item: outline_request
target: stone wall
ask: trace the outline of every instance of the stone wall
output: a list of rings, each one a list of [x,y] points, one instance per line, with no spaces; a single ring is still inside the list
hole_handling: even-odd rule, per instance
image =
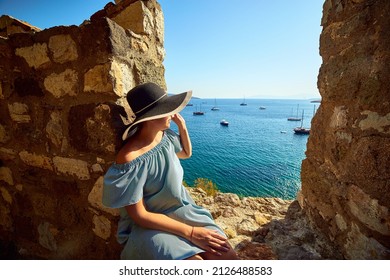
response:
[[[320,52],[323,60],[318,79],[318,86],[322,99],[322,103],[313,121],[307,149],[307,158],[302,165],[302,190],[299,201],[314,225],[321,230],[347,259],[390,259],[390,86],[389,82],[390,72],[390,2],[386,0],[326,0],[323,7],[322,25],[323,29],[320,40]]]
[[[110,3],[79,26],[60,26],[42,30],[7,16],[0,17],[0,256],[10,258],[79,259],[114,259],[119,257],[119,250],[115,237],[117,213],[101,205],[102,175],[113,159],[118,143],[116,131],[111,119],[122,103],[123,97],[130,88],[145,81],[153,81],[165,88],[163,60],[165,52],[163,46],[164,26],[161,8],[155,0],[145,1],[125,0],[115,4]]]

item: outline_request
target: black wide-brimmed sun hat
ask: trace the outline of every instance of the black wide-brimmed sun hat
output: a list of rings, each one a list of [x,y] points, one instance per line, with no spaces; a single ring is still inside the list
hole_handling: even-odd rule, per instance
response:
[[[128,92],[126,98],[130,108],[125,108],[127,118],[122,117],[122,121],[128,126],[122,136],[122,140],[126,140],[132,134],[131,132],[139,123],[147,121],[161,118],[176,114],[184,108],[192,97],[192,91],[189,91],[174,95],[169,96],[161,87],[156,84],[148,82],[150,83],[141,84],[135,87]]]

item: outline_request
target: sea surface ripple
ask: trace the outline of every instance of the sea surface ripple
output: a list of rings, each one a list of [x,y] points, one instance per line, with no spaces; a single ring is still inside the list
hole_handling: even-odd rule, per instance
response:
[[[301,186],[300,176],[301,164],[305,154],[308,135],[296,135],[292,129],[301,125],[301,121],[288,121],[287,117],[304,115],[302,125],[308,128],[315,112],[319,105],[308,100],[250,99],[245,101],[246,106],[240,106],[242,100],[234,99],[193,99],[189,102],[194,106],[187,106],[181,113],[186,121],[193,147],[193,154],[191,158],[181,161],[184,171],[184,181],[191,186],[197,178],[207,178],[214,182],[220,191],[236,193],[241,196],[278,197],[285,199],[294,199]],[[229,121],[229,127],[219,125],[222,119]],[[203,111],[204,115],[193,115],[193,111]],[[217,111],[210,110],[214,106],[219,107]]]

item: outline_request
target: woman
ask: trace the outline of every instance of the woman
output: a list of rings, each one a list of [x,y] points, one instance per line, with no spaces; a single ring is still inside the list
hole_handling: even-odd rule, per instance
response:
[[[182,184],[183,172],[179,159],[189,158],[192,153],[191,143],[184,119],[178,114],[190,100],[192,93],[187,92],[169,97],[160,87],[152,83],[147,83],[138,86],[129,91],[126,98],[131,110],[127,110],[127,120],[133,120],[130,125],[125,119],[124,121],[128,126],[123,135],[122,139],[127,141],[118,153],[115,161],[104,176],[103,202],[106,206],[120,209],[120,219],[118,227],[118,241],[125,245],[121,254],[121,259],[237,259],[236,254],[227,241],[225,234],[215,223],[207,210],[196,205]],[[179,135],[169,129],[171,120],[178,126]]]

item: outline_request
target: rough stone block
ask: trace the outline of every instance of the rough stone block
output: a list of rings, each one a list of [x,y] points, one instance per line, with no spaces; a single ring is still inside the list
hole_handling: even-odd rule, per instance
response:
[[[103,177],[101,176],[95,183],[92,190],[91,191],[88,196],[88,201],[91,206],[97,209],[108,213],[114,216],[118,216],[120,214],[119,213],[118,209],[115,209],[106,207],[102,204],[103,184]]]
[[[94,110],[94,115],[86,119],[85,123],[88,136],[87,139],[88,139],[87,144],[88,149],[98,152],[108,153],[113,154],[115,151],[115,145],[116,137],[115,133],[112,128],[112,111],[109,105],[103,104],[99,104]]]
[[[57,74],[58,73],[53,73],[46,77],[44,81],[44,86],[54,97],[59,98],[67,95],[71,96],[75,96],[77,93],[78,77],[76,71],[71,69],[67,69],[61,73]]]
[[[14,160],[16,158],[17,152],[14,150],[2,147],[0,147],[0,159],[5,161],[10,160]]]
[[[33,45],[28,47],[17,48],[15,51],[15,54],[20,57],[24,58],[29,66],[36,69],[41,68],[46,64],[50,63],[50,60],[48,56],[48,50],[47,45],[46,43],[40,44],[41,43],[37,43]]]
[[[58,63],[63,63],[76,60],[78,57],[77,48],[76,44],[70,35],[66,34],[64,35],[60,35],[52,36],[49,40],[49,48],[53,54],[53,60]]]
[[[21,151],[19,154],[21,160],[26,164],[30,166],[36,167],[53,171],[53,169],[52,160],[48,157],[42,155],[38,155],[34,153],[30,153],[26,151]]]
[[[100,174],[104,173],[104,171],[101,165],[97,163],[95,165],[94,163],[91,167],[91,171],[94,173],[96,173]]]
[[[10,185],[14,185],[14,183],[11,169],[7,167],[0,167],[0,181],[6,182],[6,183]]]
[[[109,74],[110,68],[110,64],[106,64],[104,65],[97,65],[91,69],[86,72],[84,76],[84,91],[87,92],[91,91],[96,92],[108,93],[113,91],[113,85],[111,80],[111,76]]]
[[[49,122],[47,123],[46,128],[46,132],[47,136],[52,143],[57,147],[61,147],[63,138],[64,138],[62,127],[62,123],[61,114],[59,111],[55,111],[51,113]]]
[[[126,96],[127,92],[136,85],[132,71],[129,65],[120,62],[116,60],[113,60],[111,64],[111,69],[109,73],[110,73],[112,82],[113,82],[113,88],[114,92],[117,96],[122,97]]]
[[[154,26],[153,21],[153,17],[151,13],[142,1],[137,1],[127,7],[114,17],[112,19],[121,26],[126,29],[130,29],[134,32],[141,34],[148,34],[148,35],[152,34]]]
[[[106,218],[107,217],[94,215],[93,218],[93,223],[94,227],[93,228],[93,232],[99,237],[105,240],[107,240],[111,235],[111,222]]]
[[[0,36],[7,37],[12,34],[17,33],[32,32],[36,32],[40,31],[40,29],[29,24],[25,22],[19,20],[7,15],[2,15],[0,18]]]
[[[88,167],[88,163],[84,161],[76,159],[60,157],[57,156],[53,158],[53,162],[55,169],[58,173],[66,174],[67,175],[74,176],[81,180],[86,180],[90,179],[90,175]]]
[[[12,197],[8,191],[8,190],[2,187],[0,187],[0,192],[3,198],[8,204],[12,204],[13,200],[12,201]]]
[[[31,118],[29,114],[29,109],[28,105],[22,103],[16,102],[15,103],[9,104],[8,105],[9,113],[10,115],[12,120],[19,123],[29,123],[31,120]]]
[[[129,37],[131,49],[136,51],[142,54],[146,53],[149,49],[149,46],[145,40],[145,36],[140,35],[131,31],[129,32],[130,36]]]

